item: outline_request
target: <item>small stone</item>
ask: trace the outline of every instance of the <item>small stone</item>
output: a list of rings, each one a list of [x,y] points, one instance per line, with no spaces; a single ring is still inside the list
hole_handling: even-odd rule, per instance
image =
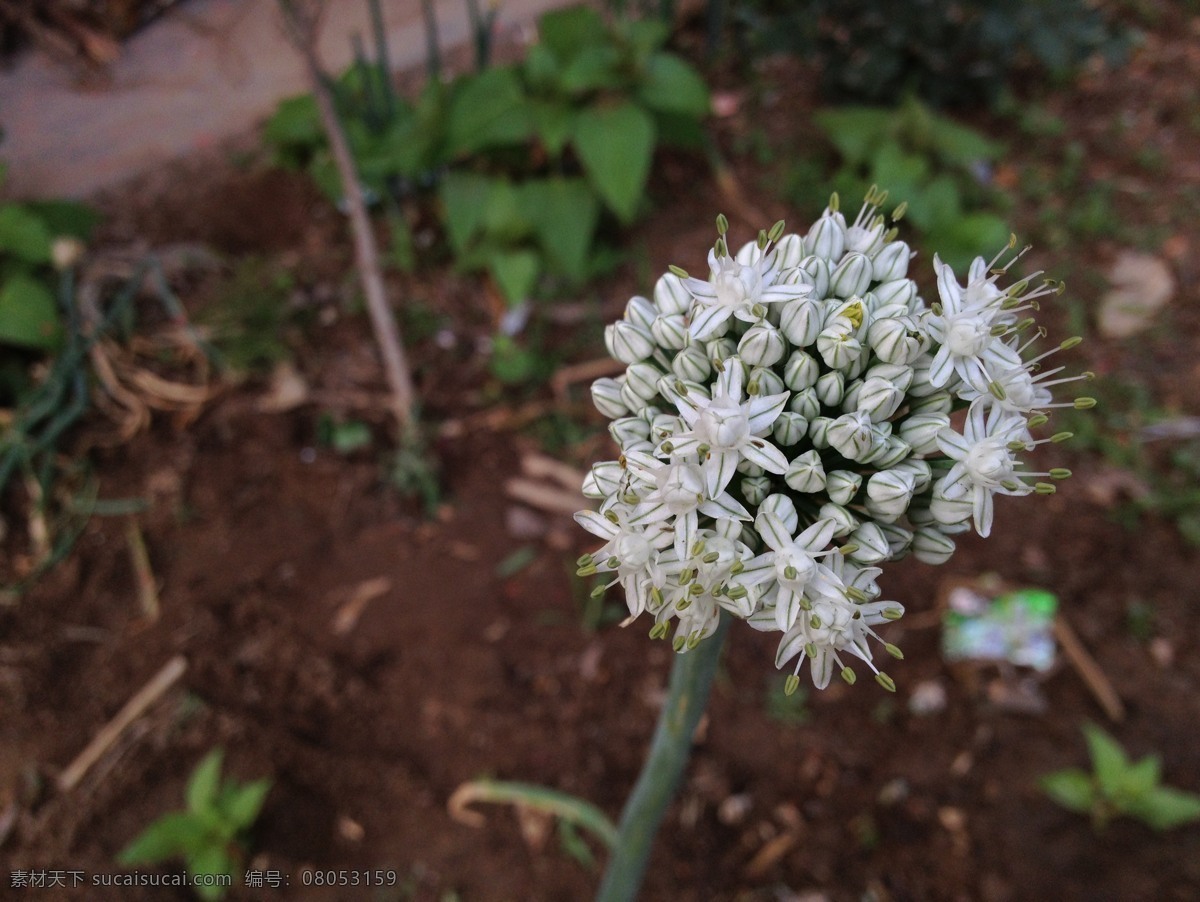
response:
[[[719,822],[727,826],[733,826],[741,823],[752,809],[753,803],[752,797],[746,792],[727,796],[719,805],[717,814]]]

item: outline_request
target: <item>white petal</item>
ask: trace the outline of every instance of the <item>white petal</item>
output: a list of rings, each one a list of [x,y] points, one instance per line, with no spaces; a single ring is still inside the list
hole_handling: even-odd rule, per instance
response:
[[[760,466],[769,472],[782,475],[788,470],[788,462],[786,456],[775,446],[760,439],[744,440],[738,450],[745,459]]]
[[[703,502],[699,507],[700,512],[717,519],[751,520],[752,516],[743,505],[726,491],[717,497]]]
[[[780,518],[771,512],[761,512],[754,522],[755,529],[766,545],[776,552],[783,553],[792,547],[792,537],[786,526]]]
[[[790,396],[790,392],[754,398],[748,401],[745,409],[749,417],[749,427],[751,434],[760,436],[766,434],[777,419]]]
[[[689,333],[694,339],[703,341],[711,337],[728,319],[730,315],[729,308],[711,305],[702,308],[696,314],[689,327]]]
[[[619,527],[610,520],[594,511],[587,510],[574,513],[574,518],[578,524],[591,533],[601,538],[610,540],[620,533]]]
[[[981,537],[989,537],[992,525],[994,505],[991,491],[982,487],[976,487],[973,499],[973,513],[976,530]]]
[[[707,490],[710,497],[715,497],[724,492],[735,474],[739,456],[736,451],[712,451],[703,466]]]
[[[800,611],[800,596],[792,590],[785,587],[780,590],[776,603],[776,622],[779,629],[786,632],[793,626]]]
[[[821,519],[808,528],[797,537],[796,543],[809,552],[816,552],[826,549],[833,537],[836,527],[835,522],[831,519]]]

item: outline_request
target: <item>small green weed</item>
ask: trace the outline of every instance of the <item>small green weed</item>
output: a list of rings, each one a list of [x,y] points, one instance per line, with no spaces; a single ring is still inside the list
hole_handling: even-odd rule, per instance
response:
[[[1046,775],[1040,779],[1041,788],[1056,802],[1069,810],[1090,815],[1095,829],[1100,831],[1114,818],[1124,816],[1138,819],[1157,830],[1167,830],[1200,820],[1200,796],[1162,785],[1160,760],[1155,756],[1148,756],[1133,763],[1114,739],[1092,724],[1084,728],[1092,764],[1092,773],[1072,767]]]
[[[194,770],[187,785],[185,794],[186,810],[166,814],[150,825],[119,854],[118,861],[123,865],[151,864],[182,857],[191,875],[233,875],[241,872],[246,852],[245,835],[258,817],[271,785],[270,781],[265,779],[243,784],[221,778],[223,752],[218,749],[209,753]],[[224,897],[226,887],[197,884],[195,890],[202,898],[215,900]]]

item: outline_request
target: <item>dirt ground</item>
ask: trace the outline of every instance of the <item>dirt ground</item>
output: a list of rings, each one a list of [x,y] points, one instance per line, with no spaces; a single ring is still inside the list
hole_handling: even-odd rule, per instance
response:
[[[444,331],[415,339],[413,355],[446,491],[432,519],[382,485],[377,451],[342,456],[317,441],[321,413],[352,414],[379,427],[381,386],[365,316],[353,309],[349,249],[339,217],[297,176],[211,159],[191,162],[104,199],[107,242],[202,243],[231,258],[257,255],[294,269],[304,324],[286,335],[311,400],[285,413],[263,413],[264,378],[227,385],[189,422],[163,417],[127,444],[92,451],[102,498],[147,498],[137,520],[161,597],[157,620],[139,608],[125,517],[93,517],[71,557],[0,617],[0,859],[4,868],[115,873],[115,854],[155,817],[180,805],[187,774],[210,748],[221,745],[233,776],[274,780],[246,867],[290,879],[286,890],[234,889],[229,898],[577,900],[594,892],[598,872],[522,830],[510,808],[486,807],[483,829],[453,819],[446,802],[461,783],[484,776],[542,784],[587,798],[615,818],[641,764],[670,662],[669,647],[649,641],[642,626],[593,628],[572,563],[593,542],[565,516],[518,508],[503,486],[544,443],[548,421],[570,418],[587,426],[551,450],[577,469],[606,454],[601,420],[586,404],[586,384],[518,391],[494,382],[475,346],[492,328],[493,310],[478,282],[437,267],[391,277],[398,297],[416,299]],[[1195,553],[1169,521],[1144,514],[1132,530],[1113,519],[1121,485],[1104,459],[1065,449],[1057,460],[1076,471],[1055,496],[999,504],[991,539],[966,538],[948,566],[891,565],[880,584],[910,612],[887,633],[907,655],[891,669],[900,691],[838,685],[781,711],[770,637],[734,628],[682,792],[669,811],[646,881],[645,900],[1183,900],[1200,898],[1199,826],[1159,834],[1136,822],[1116,821],[1103,832],[1050,802],[1036,784],[1043,773],[1086,763],[1081,724],[1101,722],[1135,755],[1159,753],[1168,783],[1200,792],[1200,633],[1196,625]],[[734,163],[745,210],[736,210],[700,160],[669,157],[651,189],[655,211],[626,241],[630,261],[611,279],[571,300],[546,328],[547,347],[568,364],[601,358],[600,325],[669,263],[699,267],[714,213],[725,208],[742,230],[748,208],[804,226],[818,211],[787,210],[747,162]],[[1196,194],[1196,134],[1177,121],[1200,67],[1183,15],[1160,26],[1128,68],[1091,75],[1044,102],[1087,147],[1094,179],[1119,178],[1126,160],[1095,125],[1095,110],[1125,110],[1144,119],[1165,160],[1130,202],[1129,217]],[[1000,681],[995,670],[954,670],[940,658],[938,598],[949,581],[987,573],[1056,592],[1066,619],[1122,699],[1124,721],[1111,723],[1078,669],[1064,660],[1040,680]],[[1200,233],[1195,211],[1168,254],[1181,290],[1156,329],[1128,342],[1088,340],[1077,361],[1105,373],[1137,370],[1182,414],[1200,414],[1200,302],[1195,285]],[[180,683],[134,722],[69,793],[55,787],[58,774],[149,679],[176,655],[188,663]],[[186,889],[13,890],[4,876],[3,898],[187,899]],[[393,869],[395,886],[356,892],[304,886],[306,871]],[[1103,235],[1068,250],[1078,267],[1107,268],[1119,245]],[[813,104],[800,71],[783,91],[796,130]],[[212,272],[179,285],[190,313],[212,301]],[[715,124],[725,147],[747,126],[736,115]],[[1129,625],[1136,605],[1152,608],[1148,634]],[[922,714],[916,690],[946,703]],[[88,445],[107,428],[95,422],[78,439]],[[1003,138],[1003,121],[975,123]],[[523,568],[502,567],[525,548]]]

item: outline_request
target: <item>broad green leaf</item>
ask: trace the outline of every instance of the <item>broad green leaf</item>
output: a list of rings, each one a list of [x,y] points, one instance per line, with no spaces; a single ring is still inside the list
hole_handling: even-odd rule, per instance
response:
[[[518,190],[505,179],[493,179],[490,185],[483,214],[484,233],[490,239],[494,239],[503,244],[511,244],[519,242],[532,232],[532,224],[526,217],[520,201]]]
[[[1159,787],[1139,798],[1126,808],[1129,813],[1141,819],[1156,830],[1166,830],[1200,820],[1200,796],[1168,787]]]
[[[926,158],[916,155],[905,153],[898,143],[892,140],[884,140],[871,158],[870,179],[882,189],[889,191],[889,198],[894,204],[918,192],[917,187],[925,181],[929,174],[929,164]]]
[[[812,118],[849,164],[858,165],[866,162],[880,141],[887,137],[893,125],[894,113],[888,109],[865,107],[843,107],[818,111]]]
[[[223,758],[223,749],[214,749],[197,766],[189,779],[185,792],[185,800],[188,811],[196,814],[214,809],[217,798],[220,782],[220,775]]]
[[[7,204],[0,207],[0,256],[10,255],[31,264],[42,264],[49,263],[51,259],[52,236],[44,221],[18,204]]]
[[[565,67],[559,78],[559,84],[562,90],[569,94],[576,95],[598,90],[619,88],[623,82],[619,68],[621,60],[618,50],[609,44],[583,47]]]
[[[520,189],[520,200],[524,215],[533,225],[540,244],[549,260],[560,273],[577,282],[586,279],[588,258],[600,209],[597,197],[582,179],[561,179],[555,178],[527,182]]]
[[[1075,812],[1086,813],[1090,812],[1096,800],[1095,785],[1090,775],[1079,769],[1066,769],[1043,776],[1040,781],[1041,788],[1053,800],[1062,806]]]
[[[659,52],[652,55],[646,63],[644,79],[638,88],[637,94],[642,103],[656,111],[681,114],[702,118],[709,113],[709,92],[703,79],[697,70],[677,55],[666,52]]]
[[[264,137],[267,142],[290,154],[309,151],[325,143],[326,139],[315,100],[312,94],[304,94],[281,101],[274,114],[264,125]]]
[[[655,127],[653,121],[645,111],[629,102],[623,102],[617,105],[597,107],[581,111],[576,120],[573,138],[573,145],[592,184],[610,208],[626,224],[633,220],[644,191],[652,159],[655,141]]]
[[[931,233],[940,229],[947,231],[955,229],[963,215],[960,192],[954,180],[949,175],[940,175],[913,190],[907,198],[909,204],[907,216],[919,229]],[[937,251],[941,252],[940,246],[934,245]]]
[[[541,43],[550,49],[561,62],[569,62],[585,47],[605,43],[607,39],[607,31],[598,13],[586,5],[546,13],[538,21],[538,30]]]
[[[236,863],[227,848],[219,844],[212,844],[196,850],[187,859],[188,872],[192,874],[217,875],[228,875],[233,876],[236,869]],[[225,895],[227,887],[211,885],[207,882],[193,886],[198,895],[205,900],[221,900]]]
[[[494,68],[464,79],[451,100],[448,115],[448,148],[453,153],[470,153],[486,147],[519,144],[529,137],[531,130],[530,114],[523,89],[514,70],[510,68]]]
[[[449,172],[442,181],[439,190],[448,236],[456,255],[462,255],[482,225],[484,212],[492,180],[480,174],[463,172]]]
[[[549,91],[556,84],[561,67],[560,62],[552,50],[544,44],[536,44],[529,49],[524,62],[524,73],[527,84],[538,92]]]
[[[42,221],[52,236],[69,236],[85,241],[89,240],[94,229],[103,217],[98,211],[82,203],[61,200],[32,201],[24,204],[26,210]]]
[[[1092,762],[1095,775],[1102,793],[1108,798],[1113,798],[1119,791],[1124,780],[1125,773],[1129,767],[1129,762],[1121,746],[1110,736],[1094,724],[1088,724],[1083,728]]]
[[[208,835],[206,828],[200,820],[185,812],[173,812],[162,817],[151,824],[118,854],[117,861],[123,865],[149,864],[187,855],[189,851],[203,845]]]
[[[43,283],[27,275],[18,273],[7,280],[0,288],[0,343],[42,350],[53,349],[61,343],[62,329],[53,293]]]
[[[671,28],[665,21],[653,18],[646,18],[637,20],[624,20],[622,29],[622,23],[618,23],[624,42],[632,49],[635,64],[639,64],[648,59],[665,44],[670,34]]]
[[[235,827],[239,831],[249,828],[257,818],[271,788],[271,780],[262,779],[238,786],[224,807],[223,814]]]
[[[980,256],[990,259],[1009,240],[1010,232],[1006,223],[992,214],[974,213],[939,223],[927,233],[926,245],[939,254],[943,260],[959,271],[965,269],[975,257]]]
[[[532,101],[531,112],[536,132],[550,158],[556,159],[561,155],[563,148],[570,137],[574,120],[574,110],[569,104],[555,101]]]
[[[939,115],[930,133],[930,140],[938,154],[947,162],[965,167],[980,161],[991,161],[996,159],[1003,153],[1003,147],[975,131]]]
[[[1132,764],[1125,771],[1122,779],[1121,794],[1123,798],[1135,799],[1152,791],[1158,786],[1161,776],[1161,762],[1155,755],[1147,756]]]
[[[540,265],[538,256],[534,251],[518,250],[514,251],[493,251],[488,260],[488,268],[506,300],[513,306],[522,303],[528,299],[538,276]]]

